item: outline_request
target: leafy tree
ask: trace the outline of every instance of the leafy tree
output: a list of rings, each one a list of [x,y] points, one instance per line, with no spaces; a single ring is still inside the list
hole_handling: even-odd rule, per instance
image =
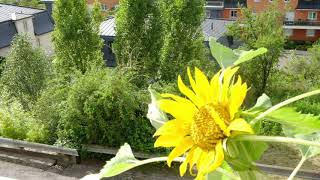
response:
[[[169,81],[175,80],[178,74],[185,74],[181,72],[184,71],[189,63],[194,60],[203,60],[208,58],[205,55],[205,48],[203,43],[204,39],[202,33],[201,24],[204,19],[204,0],[162,0],[161,5],[162,18],[164,25],[164,43],[163,47],[161,51],[161,60],[160,71],[161,79]]]
[[[76,70],[80,71],[82,73],[86,72],[86,71],[95,67],[100,67],[103,63],[103,58],[101,50],[102,48],[102,41],[99,36],[96,26],[95,22],[91,16],[87,8],[86,1],[84,0],[56,0],[55,3],[55,7],[53,12],[53,16],[55,21],[55,27],[53,35],[53,39],[56,56],[56,62],[57,71],[63,74],[72,72]]]
[[[285,42],[285,38],[284,34],[281,20],[283,15],[279,10],[276,2],[269,6],[267,10],[259,14],[254,14],[248,9],[242,9],[242,17],[238,19],[238,21],[230,26],[229,25],[229,29],[228,34],[233,36],[239,39],[245,43],[245,47],[249,49],[254,49],[264,47],[268,49],[268,53],[262,56],[257,57],[257,60],[243,65],[242,71],[242,75],[250,85],[254,91],[254,97],[256,98],[265,92],[267,86],[269,81],[269,77],[272,72],[274,67],[278,64],[279,57],[282,50]]]
[[[146,1],[144,0],[120,0],[119,8],[116,14],[117,20],[116,18],[117,37],[114,46],[116,56],[119,66],[132,67],[136,70],[138,74],[152,78],[156,76],[158,67],[159,67],[160,50],[162,46],[162,28],[160,18],[160,12],[157,0]]]
[[[43,8],[43,4],[42,3],[41,5],[39,0],[0,0],[0,3],[11,4],[22,6],[29,7],[39,8]]]
[[[41,50],[42,49],[33,48],[27,36],[23,35],[18,35],[13,41],[10,52],[6,60],[4,65],[3,74],[1,80],[4,90],[9,96],[10,99],[12,97],[19,101],[25,110],[29,110],[32,104],[32,103],[36,101],[41,91],[46,85],[46,81],[50,76],[51,69],[50,63],[47,58]]]
[[[98,31],[101,23],[104,19],[104,17],[101,11],[101,3],[97,0],[95,0],[92,11],[92,16],[94,25],[97,27],[95,27]]]

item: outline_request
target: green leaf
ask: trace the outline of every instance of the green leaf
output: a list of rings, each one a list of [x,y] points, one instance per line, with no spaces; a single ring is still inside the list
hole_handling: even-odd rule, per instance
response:
[[[272,107],[271,99],[265,94],[264,94],[258,98],[256,103],[255,106],[248,110],[248,111],[255,112],[260,112],[268,109]]]
[[[320,154],[320,148],[313,146],[306,146],[300,145],[299,148],[302,155],[308,159],[309,158],[316,156]],[[301,139],[312,141],[320,143],[320,132],[316,133],[314,133],[306,135],[297,135],[294,137]]]
[[[260,142],[240,141],[233,141],[231,138],[227,143],[227,148],[225,160],[231,165],[234,170],[237,171],[241,178],[242,179],[249,180],[253,180],[258,179],[258,171],[257,167],[254,166],[254,162],[260,159],[263,154],[268,147],[266,143]]]
[[[259,56],[267,52],[267,48],[260,48],[256,50],[245,51],[243,50],[233,50],[219,43],[218,43],[216,39],[211,37],[209,41],[209,44],[212,56],[216,59],[221,68],[226,68],[232,66],[238,65],[240,64],[251,60],[258,56]]]
[[[255,58],[256,57],[266,53],[268,50],[265,48],[260,48],[256,50],[245,51],[241,50],[237,50],[233,51],[238,55],[239,58],[232,64],[237,65],[238,65],[245,62],[249,61]]]
[[[299,112],[297,112],[295,108],[287,107],[285,107],[272,112],[266,116],[266,120],[277,122],[282,124],[283,125],[283,129],[285,134],[293,134],[291,135],[298,134],[309,134],[315,132],[319,132],[320,130],[320,116],[316,116],[311,114],[302,114]]]
[[[206,179],[207,180],[226,180],[235,179],[239,179],[234,173],[231,167],[225,162],[220,166],[220,171],[214,171],[212,172],[207,174]],[[224,173],[222,172],[223,170],[224,172]]]
[[[161,100],[161,96],[154,90],[149,87],[148,90],[150,92],[151,98],[151,104],[148,105],[148,112],[147,117],[150,121],[153,127],[154,127],[157,129],[159,129],[167,120],[168,122],[168,118],[165,112],[162,111],[159,107],[158,103],[157,103],[160,98]]]
[[[118,175],[135,167],[139,166],[143,164],[143,161],[140,161],[135,158],[132,152],[130,145],[126,144],[122,146],[114,158],[113,158],[109,161],[107,163],[104,167],[100,172],[100,176],[101,178],[106,177],[112,177]]]
[[[226,68],[230,66],[233,66],[233,64],[238,58],[238,57],[233,51],[233,50],[225,46],[224,46],[216,41],[216,39],[211,37],[209,41],[210,48],[212,56],[216,59],[221,68]]]

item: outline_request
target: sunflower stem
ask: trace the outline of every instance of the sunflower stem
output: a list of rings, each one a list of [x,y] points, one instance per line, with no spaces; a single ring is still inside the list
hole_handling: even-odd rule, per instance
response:
[[[305,156],[303,156],[300,161],[299,163],[289,177],[288,180],[293,180],[293,179],[301,168],[303,164],[307,159]]]
[[[266,111],[262,113],[250,122],[251,125],[253,125],[266,116],[272,112],[281,108],[296,101],[300,100],[307,97],[315,95],[320,94],[320,89],[318,90],[317,90],[306,93],[300,95],[289,99],[276,105],[272,107]]]
[[[139,164],[142,165],[143,165],[151,163],[167,161],[168,157],[155,157],[157,158],[146,159],[148,160],[144,160]],[[220,167],[216,169],[216,171],[229,177],[230,179],[239,180],[240,178],[236,176],[235,175],[228,172],[222,168],[221,169]],[[186,160],[187,159],[183,157],[179,157],[172,160],[175,162],[182,162]]]
[[[311,141],[300,139],[286,137],[272,136],[265,136],[247,135],[240,135],[231,139],[238,141],[251,141],[268,142],[276,142],[287,143],[303,145],[311,146],[315,146],[320,148],[320,143],[318,143]]]

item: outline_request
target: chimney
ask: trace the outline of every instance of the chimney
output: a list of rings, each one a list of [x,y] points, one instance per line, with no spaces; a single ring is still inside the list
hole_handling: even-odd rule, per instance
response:
[[[45,6],[50,16],[52,16],[52,12],[53,8],[54,0],[41,0],[41,4],[42,2]]]
[[[14,21],[18,20],[17,19],[16,13],[12,13],[11,15],[11,19]]]

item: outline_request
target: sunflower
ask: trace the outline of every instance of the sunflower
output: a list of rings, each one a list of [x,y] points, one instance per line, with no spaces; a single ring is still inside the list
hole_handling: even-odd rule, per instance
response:
[[[167,122],[160,128],[156,132],[154,136],[158,137],[154,145],[156,147],[174,147],[168,157],[167,163],[169,167],[174,159],[186,153],[186,158],[180,166],[180,175],[183,176],[186,172],[189,164],[190,174],[194,175],[192,170],[195,165],[198,171],[196,179],[202,180],[206,174],[213,171],[223,163],[224,159],[223,142],[226,138],[245,133],[252,134],[253,130],[249,124],[238,116],[239,109],[243,102],[247,92],[247,87],[246,83],[242,83],[241,77],[239,75],[236,82],[235,74],[239,67],[229,68],[219,72],[209,81],[205,75],[197,68],[195,68],[195,80],[192,76],[189,67],[187,71],[192,90],[185,85],[180,76],[178,78],[178,87],[181,92],[186,98],[171,94],[162,94],[162,99],[158,101],[161,110],[172,115],[173,119]]]

